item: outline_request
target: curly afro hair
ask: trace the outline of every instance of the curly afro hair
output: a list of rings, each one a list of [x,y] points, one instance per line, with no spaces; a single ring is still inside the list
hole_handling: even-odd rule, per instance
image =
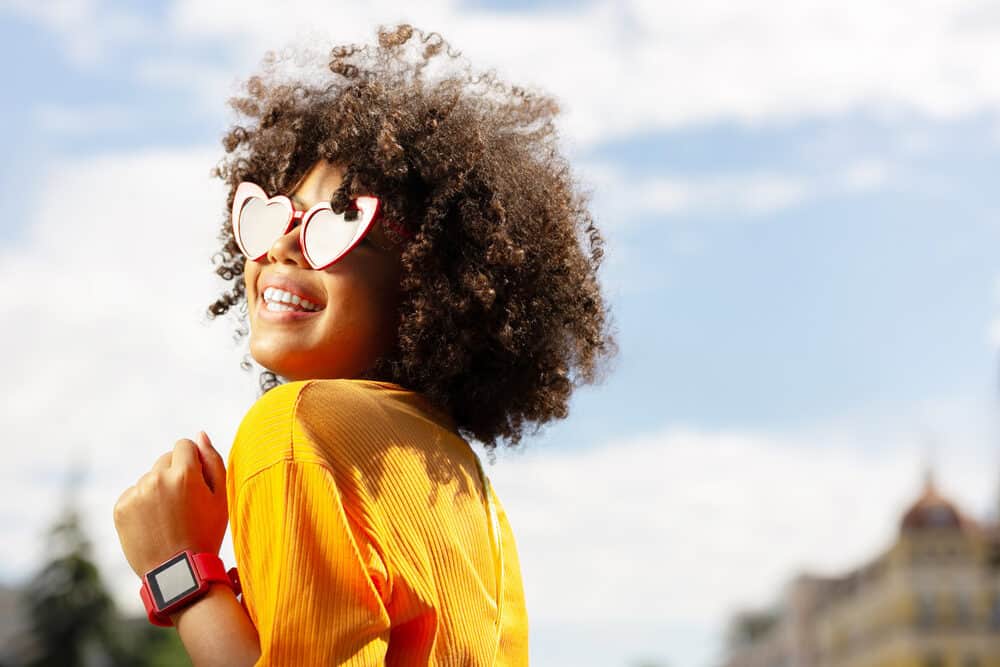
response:
[[[441,36],[404,25],[377,29],[377,47],[350,45],[334,47],[318,81],[275,76],[282,59],[269,51],[263,62],[264,72],[248,79],[244,93],[228,102],[242,116],[222,139],[226,154],[212,172],[230,185],[215,272],[234,286],[207,308],[212,319],[238,305],[244,322],[247,308],[243,272],[246,259],[235,242],[228,216],[238,182],[249,179],[271,192],[287,192],[316,160],[325,159],[348,167],[342,185],[330,201],[337,211],[355,195],[377,193],[386,215],[414,234],[403,250],[396,346],[361,377],[395,383],[420,393],[453,418],[461,436],[480,441],[492,456],[498,440],[517,446],[526,426],[566,418],[573,387],[602,379],[605,361],[618,351],[597,276],[605,244],[588,211],[588,196],[580,191],[558,149],[553,119],[559,110],[552,98],[500,82],[493,71],[475,75],[465,63],[431,79],[424,70],[430,65],[455,65],[460,57]],[[283,383],[271,370],[260,374],[261,394]],[[248,335],[245,325],[235,337]]]

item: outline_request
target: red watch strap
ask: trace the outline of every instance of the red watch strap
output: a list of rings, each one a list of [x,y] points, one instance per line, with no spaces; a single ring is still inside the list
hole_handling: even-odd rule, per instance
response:
[[[229,579],[226,573],[222,560],[218,555],[205,552],[194,554],[190,561],[192,565],[196,579],[200,581],[212,581],[229,584]]]
[[[195,576],[202,580],[223,583],[231,587],[236,595],[241,595],[241,585],[239,580],[237,568],[233,567],[227,572],[219,555],[203,552],[195,554],[192,559],[192,564],[195,570]]]
[[[173,624],[169,617],[161,614],[157,612],[155,605],[146,586],[144,584],[140,589],[140,595],[147,613],[148,619],[152,624],[162,627],[172,627]]]

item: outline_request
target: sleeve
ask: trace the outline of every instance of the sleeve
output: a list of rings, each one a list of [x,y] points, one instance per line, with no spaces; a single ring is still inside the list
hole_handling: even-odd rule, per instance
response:
[[[348,519],[331,469],[319,462],[283,459],[253,474],[242,484],[235,502],[241,537],[235,545],[247,609],[259,633],[261,652],[259,664],[270,667],[312,665],[349,665],[358,667],[384,664],[391,622]]]

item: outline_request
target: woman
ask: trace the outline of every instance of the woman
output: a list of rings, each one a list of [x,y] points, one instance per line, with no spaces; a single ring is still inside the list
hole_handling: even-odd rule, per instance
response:
[[[206,436],[179,440],[115,505],[115,519],[124,553],[141,578],[184,550],[215,558],[229,520],[242,587],[220,580],[169,614],[196,666],[352,664],[518,665],[528,663],[527,617],[513,532],[468,440],[479,440],[492,457],[498,442],[516,447],[526,427],[565,417],[574,386],[596,380],[601,360],[613,356],[615,345],[597,278],[603,242],[556,146],[554,101],[461,67],[429,79],[425,69],[446,54],[446,65],[460,62],[442,38],[404,25],[378,31],[378,45],[334,47],[324,81],[282,80],[273,56],[231,104],[248,122],[234,125],[223,141],[228,155],[215,172],[230,185],[219,275],[235,283],[210,309],[214,317],[244,304],[250,313],[250,353],[263,366],[262,395],[245,416],[229,454],[228,470]]]

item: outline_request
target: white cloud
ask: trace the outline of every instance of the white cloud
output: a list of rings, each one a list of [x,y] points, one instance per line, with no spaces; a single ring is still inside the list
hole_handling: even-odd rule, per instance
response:
[[[621,168],[609,163],[581,163],[579,169],[582,182],[593,191],[595,216],[609,227],[627,226],[640,217],[660,216],[673,218],[710,213],[725,214],[734,218],[765,216],[822,198],[865,193],[884,188],[893,182],[895,167],[885,160],[874,158],[858,158],[821,175],[809,175],[786,172],[758,170],[703,176],[689,176],[679,173],[630,176]]]
[[[986,340],[989,345],[997,350],[1000,350],[1000,314],[994,316],[989,325],[986,336]],[[994,281],[994,287],[993,291],[995,307],[1000,306],[1000,275]]]
[[[891,168],[889,164],[883,160],[872,158],[859,160],[848,166],[842,177],[842,186],[846,192],[865,192],[878,189],[886,185],[890,178]]]
[[[668,251],[675,255],[694,255],[703,252],[706,245],[704,231],[694,218],[705,215],[723,216],[731,221],[753,221],[819,200],[860,196],[880,190],[896,182],[898,168],[888,161],[876,158],[861,158],[812,174],[760,170],[692,177],[681,173],[630,175],[616,165],[605,162],[580,162],[578,171],[580,183],[592,193],[592,212],[606,242],[604,284],[610,294],[660,293],[673,277],[665,265],[636,262],[632,257],[636,250],[626,241],[627,233],[641,226],[668,223],[662,231]]]
[[[582,164],[580,170],[583,180],[593,188],[595,213],[610,226],[628,225],[638,215],[650,215],[677,216],[715,212],[727,212],[738,216],[767,214],[793,206],[816,195],[815,188],[801,177],[772,172],[754,172],[696,177],[679,175],[629,176],[622,170],[608,164]]]
[[[715,176],[703,178],[654,178],[639,184],[635,203],[651,212],[668,214],[701,213],[712,211],[724,211],[740,215],[758,215],[771,213],[797,205],[813,194],[812,189],[803,179],[791,175],[769,172],[752,172],[742,174]]]
[[[157,38],[158,33],[152,23],[144,16],[111,6],[102,0],[49,0],[45,2],[35,2],[31,0],[3,0],[0,4],[0,9],[15,13],[44,25],[56,35],[59,44],[73,63],[82,69],[92,69],[107,63],[111,53],[121,45],[139,42],[148,43]]]
[[[996,318],[990,324],[987,336],[988,341],[990,345],[996,348],[1000,348],[1000,319]]]
[[[139,38],[173,40],[173,47],[139,67],[144,72],[185,72],[193,93],[205,96],[204,108],[222,108],[229,91],[218,88],[219,79],[246,78],[266,49],[280,49],[290,42],[317,44],[317,34],[334,41],[372,41],[375,25],[407,20],[442,33],[479,68],[493,67],[516,83],[538,86],[554,94],[564,108],[563,130],[569,143],[577,147],[631,133],[722,121],[769,123],[843,112],[862,107],[886,116],[909,110],[938,119],[995,111],[1000,107],[1000,62],[990,56],[1000,33],[1000,23],[976,1],[929,0],[895,8],[859,1],[812,0],[788,5],[759,0],[750,3],[612,0],[571,8],[516,12],[472,10],[455,1],[439,0],[414,6],[392,1],[357,4],[301,0],[277,5],[259,0],[212,2],[176,0],[156,30],[144,16],[81,0],[42,4],[8,0],[7,7],[48,23],[75,57],[87,62]],[[192,62],[187,46],[200,40],[222,48],[231,70],[221,73],[217,63]]]
[[[213,117],[225,111],[225,100],[239,93],[240,79],[233,71],[213,63],[203,63],[193,59],[174,56],[169,58],[156,58],[137,61],[133,67],[133,74],[136,81],[154,88],[164,89],[172,91],[178,90],[191,94],[191,100],[198,108],[190,110]]]
[[[700,3],[636,1],[606,2],[560,11],[506,13],[460,11],[454,3],[435,3],[430,16],[420,16],[419,24],[440,30],[477,63],[495,66],[513,78],[548,88],[566,105],[569,136],[584,143],[631,132],[638,128],[670,127],[723,119],[757,122],[839,112],[860,105],[910,107],[937,118],[995,108],[1000,100],[1000,78],[989,57],[1000,26],[962,21],[977,4],[970,2],[924,2],[894,10],[855,0],[846,4],[825,0],[782,5],[767,2],[741,3],[712,2]],[[275,25],[286,25],[308,14],[333,26],[343,8],[306,5],[286,18],[265,16],[258,3],[244,6],[242,26],[261,46],[274,38]],[[184,0],[180,14],[199,6],[199,29],[232,24],[231,12]],[[398,5],[382,4],[368,16],[351,15],[362,26],[403,14]]]

